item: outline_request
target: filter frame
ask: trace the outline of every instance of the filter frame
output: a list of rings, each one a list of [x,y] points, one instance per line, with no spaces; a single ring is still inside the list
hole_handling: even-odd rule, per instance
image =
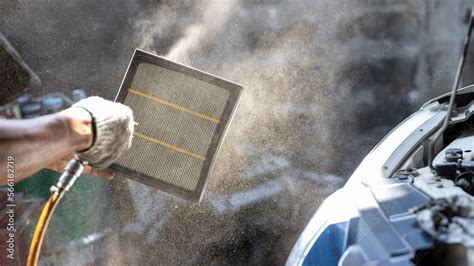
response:
[[[136,73],[140,64],[145,63],[151,64],[192,77],[219,87],[228,91],[229,93],[224,109],[219,119],[221,122],[217,125],[205,157],[197,185],[195,190],[189,190],[163,181],[156,178],[123,166],[116,163],[112,164],[109,169],[120,175],[134,180],[157,189],[164,191],[189,200],[197,201],[201,200],[211,173],[220,150],[221,146],[240,100],[243,88],[241,85],[235,83],[210,74],[169,60],[157,55],[136,48],[132,57],[121,85],[114,102],[124,103]]]

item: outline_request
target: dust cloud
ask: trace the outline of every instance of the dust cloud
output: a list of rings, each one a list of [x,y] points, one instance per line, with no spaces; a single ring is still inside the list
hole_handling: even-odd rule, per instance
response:
[[[202,16],[202,23],[194,24],[188,27],[185,32],[183,37],[174,45],[171,47],[170,51],[166,56],[169,60],[178,61],[184,64],[190,64],[190,55],[201,50],[207,41],[214,39],[219,35],[227,23],[227,19],[232,16],[232,11],[236,9],[237,0],[209,0],[205,5]]]
[[[131,181],[127,182],[137,216],[124,223],[131,252],[123,256],[132,261],[178,263],[218,264],[225,263],[283,263],[301,230],[324,198],[344,183],[344,175],[350,171],[348,166],[338,165],[340,153],[349,154],[341,138],[347,140],[349,134],[342,130],[345,120],[350,119],[349,111],[342,107],[348,96],[334,90],[334,72],[344,61],[347,51],[346,47],[338,45],[335,28],[345,17],[339,17],[337,22],[329,10],[351,10],[349,5],[331,1],[281,1],[257,2],[208,0],[180,9],[173,2],[165,3],[151,15],[137,22],[138,38],[143,49],[156,52],[172,60],[189,65],[239,83],[245,87],[241,102],[217,160],[202,202],[196,205]],[[163,47],[163,41],[173,29],[183,29],[173,44]]]

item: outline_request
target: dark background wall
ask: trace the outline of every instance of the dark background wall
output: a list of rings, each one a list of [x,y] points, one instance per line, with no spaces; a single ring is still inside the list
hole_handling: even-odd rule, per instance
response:
[[[0,3],[0,29],[42,79],[44,85],[33,89],[35,95],[59,91],[69,92],[78,87],[85,88],[88,94],[113,99],[134,49],[140,47],[243,84],[246,88],[243,99],[219,157],[202,203],[192,204],[119,177],[109,185],[112,192],[107,195],[114,200],[114,221],[111,226],[118,241],[106,245],[116,253],[110,263],[155,264],[221,264],[225,263],[256,264],[283,264],[299,234],[322,200],[341,185],[369,150],[394,126],[428,99],[448,91],[451,85],[465,29],[462,18],[470,2],[462,0],[444,1],[437,0],[401,1],[380,0],[334,1],[213,1],[187,1],[116,0],[96,1],[36,0],[13,0]],[[464,80],[465,85],[471,83],[472,61],[470,57]],[[194,34],[188,29],[199,29]],[[102,231],[101,226],[91,230]]]

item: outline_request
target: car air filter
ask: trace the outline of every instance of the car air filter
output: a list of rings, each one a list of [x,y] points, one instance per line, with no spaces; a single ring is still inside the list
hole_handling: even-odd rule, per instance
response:
[[[110,166],[111,169],[123,176],[167,192],[192,200],[200,200],[215,159],[242,92],[241,86],[217,77],[140,50],[136,50],[133,56],[119,91],[116,100],[130,107],[133,111],[136,123],[134,137],[131,149],[124,154],[116,163]]]

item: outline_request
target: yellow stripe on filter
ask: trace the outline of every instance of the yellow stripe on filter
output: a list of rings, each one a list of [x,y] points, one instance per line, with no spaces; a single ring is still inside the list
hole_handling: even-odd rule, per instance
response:
[[[168,143],[154,138],[143,134],[139,132],[134,132],[134,136],[138,137],[151,142],[161,145],[167,148],[186,155],[193,157],[202,161],[206,159],[205,157],[201,155],[187,150]]]
[[[152,95],[136,90],[132,88],[129,88],[128,91],[133,94],[141,96],[159,103],[170,107],[181,111],[189,113],[193,115],[212,122],[217,124],[221,122],[216,118],[200,113],[184,107],[167,101]]]

